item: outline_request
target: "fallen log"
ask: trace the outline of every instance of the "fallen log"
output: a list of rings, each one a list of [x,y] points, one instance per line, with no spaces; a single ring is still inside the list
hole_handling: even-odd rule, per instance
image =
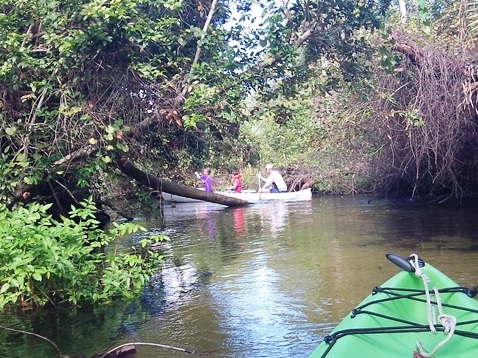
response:
[[[249,204],[247,201],[214,193],[207,192],[194,188],[160,179],[141,170],[136,167],[125,158],[122,157],[117,160],[118,168],[126,175],[134,179],[143,185],[155,190],[189,198],[196,199],[232,207],[244,206]]]

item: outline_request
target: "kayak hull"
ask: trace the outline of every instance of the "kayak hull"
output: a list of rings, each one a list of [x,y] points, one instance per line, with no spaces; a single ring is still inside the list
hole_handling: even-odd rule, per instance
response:
[[[368,357],[407,357],[412,358],[417,350],[417,340],[420,340],[423,347],[429,353],[449,335],[443,332],[443,326],[438,322],[436,326],[438,332],[434,333],[430,331],[427,315],[427,306],[423,280],[412,272],[401,271],[387,281],[359,304],[357,311],[353,310],[348,317],[344,318],[331,333],[311,354],[309,358]],[[422,270],[431,282],[427,286],[432,293],[434,287],[440,290],[439,297],[443,307],[443,313],[456,317],[457,323],[454,334],[449,341],[436,351],[435,358],[447,358],[456,357],[465,358],[478,357],[478,301],[474,298],[463,288],[459,289],[457,283],[426,262]],[[432,297],[433,316],[438,317],[439,311],[435,299]],[[401,296],[414,295],[409,298],[396,298],[397,294]]]

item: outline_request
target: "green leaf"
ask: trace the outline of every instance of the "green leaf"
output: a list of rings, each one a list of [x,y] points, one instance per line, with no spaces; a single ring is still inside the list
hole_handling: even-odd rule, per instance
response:
[[[117,144],[116,142],[116,147],[122,151],[124,152],[128,152],[129,151],[129,147],[126,145],[122,143],[118,142]]]
[[[10,287],[9,283],[4,283],[6,284],[3,284],[0,290],[0,293],[3,293],[7,291]]]
[[[6,127],[6,131],[5,129],[7,135],[12,136],[16,133],[16,127],[8,127],[7,129]]]

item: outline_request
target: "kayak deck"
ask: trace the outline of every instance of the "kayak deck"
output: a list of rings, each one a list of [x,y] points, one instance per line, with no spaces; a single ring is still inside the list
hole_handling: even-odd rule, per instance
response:
[[[432,287],[438,289],[438,296],[429,298],[431,305],[427,305],[427,298],[423,280],[412,272],[402,271],[378,287],[345,318],[337,326],[311,354],[310,358],[329,357],[391,357],[412,358],[417,350],[417,339],[421,342],[424,349],[429,352],[439,345],[443,344],[433,356],[437,358],[459,357],[464,358],[478,357],[478,301],[472,297],[476,292],[467,288],[459,286],[447,276],[427,263],[421,270],[430,280],[428,293],[434,294]],[[428,320],[428,307],[432,308],[431,315],[437,317],[440,312],[440,302],[443,313],[457,318],[454,333],[448,341],[442,343],[448,336],[439,320],[433,325],[437,332],[432,332]]]

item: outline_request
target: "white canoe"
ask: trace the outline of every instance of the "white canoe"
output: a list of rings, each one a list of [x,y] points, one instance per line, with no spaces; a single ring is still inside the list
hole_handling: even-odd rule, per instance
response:
[[[162,192],[162,196],[165,201],[176,203],[190,203],[201,202],[201,200],[195,199],[190,198],[176,195],[168,193]]]
[[[292,192],[274,193],[260,193],[249,190],[246,190],[241,193],[229,192],[217,192],[215,193],[244,200],[250,203],[257,203],[265,201],[275,200],[286,201],[303,201],[312,199],[312,193],[310,188],[304,190]],[[201,200],[194,199],[175,195],[163,192],[162,194],[165,201],[173,202],[178,203],[188,203],[201,202]]]

